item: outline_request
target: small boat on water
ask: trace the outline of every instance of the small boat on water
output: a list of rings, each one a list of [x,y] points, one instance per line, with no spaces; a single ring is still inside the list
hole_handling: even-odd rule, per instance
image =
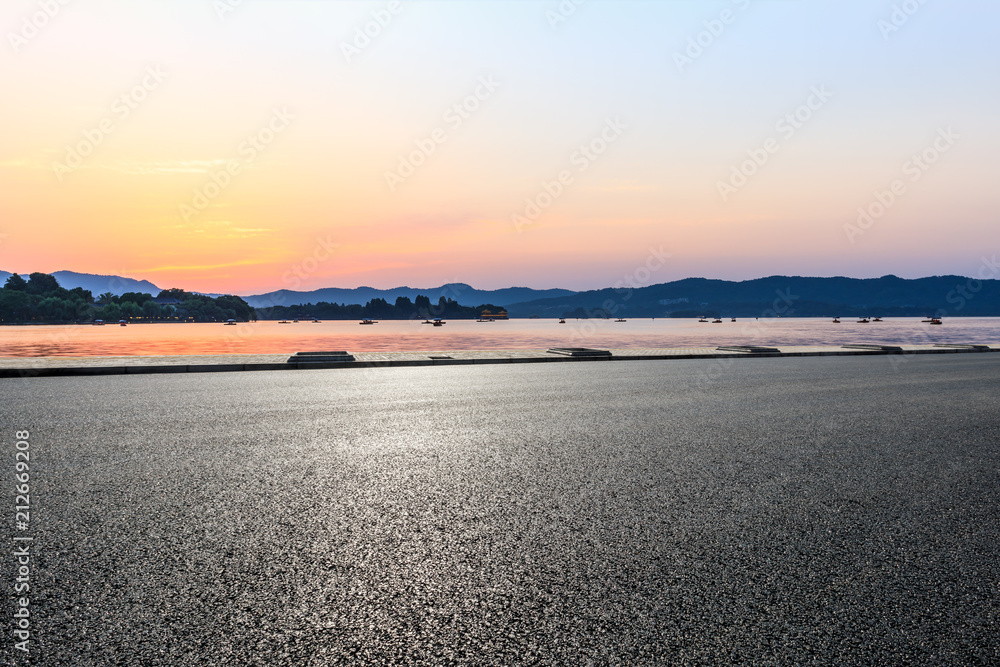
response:
[[[238,323],[233,319],[227,319],[224,324],[225,325],[235,325]]]
[[[703,316],[699,318],[698,322],[708,322],[709,320]]]
[[[722,323],[722,319],[721,318],[717,318],[713,320],[712,323]]]
[[[619,318],[614,321],[616,322],[626,322],[627,320],[623,318]]]
[[[119,321],[119,325],[122,326],[127,326],[127,321],[123,319]]]
[[[320,323],[322,322],[318,319],[314,319],[313,318],[312,323]]]
[[[732,317],[731,320],[731,322],[735,322],[738,320],[734,317]]]
[[[282,320],[277,323],[282,324],[289,324],[292,323],[286,320]]]
[[[102,320],[98,319],[97,321],[96,319],[93,323],[94,326],[104,326],[105,324],[106,323]]]
[[[856,322],[859,323],[868,323],[871,321],[867,318],[861,318]]]
[[[293,320],[293,323],[299,323],[299,321],[300,320],[297,319]]]
[[[440,318],[437,318],[432,322],[433,326],[441,326],[447,323]]]
[[[943,321],[939,318],[934,318],[930,320],[929,324],[934,325],[941,325]]]
[[[358,323],[364,325],[372,325],[378,322],[369,319],[365,319]]]
[[[832,323],[841,323],[839,316],[833,318]]]
[[[878,317],[876,317],[871,320],[873,322],[883,322],[882,318]]]

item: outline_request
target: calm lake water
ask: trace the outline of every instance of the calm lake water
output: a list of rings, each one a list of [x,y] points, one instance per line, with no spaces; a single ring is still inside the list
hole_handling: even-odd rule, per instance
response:
[[[888,318],[882,323],[859,324],[851,317],[836,325],[826,318],[746,319],[718,324],[685,319],[632,319],[623,323],[608,320],[568,320],[563,325],[552,319],[523,319],[482,323],[469,320],[452,320],[440,328],[416,321],[384,321],[365,327],[354,321],[307,322],[281,324],[271,321],[225,326],[221,324],[142,324],[94,326],[0,326],[0,357],[262,354],[281,354],[312,350],[346,350],[351,352],[522,349],[557,347],[638,348],[702,347],[732,344],[783,345],[839,345],[849,343],[903,344],[961,343],[1000,344],[1000,318],[950,318],[939,327],[921,323],[921,318]]]

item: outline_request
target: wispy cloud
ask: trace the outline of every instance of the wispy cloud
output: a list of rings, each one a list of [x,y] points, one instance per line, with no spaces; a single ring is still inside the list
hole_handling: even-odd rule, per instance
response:
[[[583,187],[581,191],[598,192],[652,192],[661,190],[662,188],[656,185],[616,179],[602,184]]]
[[[254,258],[233,262],[209,264],[174,265],[135,269],[132,273],[139,274],[192,271],[198,271],[222,269],[242,266],[257,265],[261,264],[260,259]]]
[[[186,223],[168,226],[167,229],[176,232],[202,234],[212,238],[246,238],[264,235],[276,232],[275,228],[251,227],[241,227],[229,220],[219,220],[215,221],[207,221],[196,223]]]
[[[136,175],[160,175],[198,173],[206,173],[212,168],[217,168],[227,162],[223,158],[213,160],[163,161],[133,162],[119,162],[107,164],[96,164],[92,167]]]

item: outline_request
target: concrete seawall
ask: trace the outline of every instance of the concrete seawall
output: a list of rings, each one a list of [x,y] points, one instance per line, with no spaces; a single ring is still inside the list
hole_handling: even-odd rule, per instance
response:
[[[952,345],[844,346],[783,346],[758,350],[714,347],[676,348],[612,349],[610,356],[596,357],[565,356],[538,349],[469,351],[374,352],[353,354],[354,361],[318,362],[290,361],[289,354],[188,356],[48,357],[14,357],[0,358],[0,378],[121,375],[160,373],[180,373],[327,369],[521,363],[590,362],[653,360],[710,359],[729,359],[767,357],[794,357],[951,354],[976,354],[1000,351],[1000,344],[971,346]]]

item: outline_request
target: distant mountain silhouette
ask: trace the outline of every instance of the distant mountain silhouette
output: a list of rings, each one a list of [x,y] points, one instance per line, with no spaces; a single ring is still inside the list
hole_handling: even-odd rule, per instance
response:
[[[52,274],[58,281],[60,285],[68,290],[78,287],[88,290],[96,297],[105,292],[111,292],[117,296],[127,292],[149,293],[156,296],[162,289],[149,281],[128,278],[117,276],[88,274],[69,271],[59,271]]]
[[[453,283],[431,288],[421,288],[401,287],[383,290],[370,287],[360,287],[351,289],[337,288],[325,288],[306,292],[285,290],[243,297],[245,301],[255,308],[264,308],[277,305],[306,305],[321,302],[347,304],[364,304],[375,298],[381,298],[393,303],[397,297],[402,296],[413,300],[419,295],[428,296],[435,304],[441,296],[452,299],[465,306],[475,306],[486,303],[501,304],[572,295],[576,293],[569,290],[557,289],[538,290],[525,287],[514,287],[496,290],[479,290],[462,283]]]
[[[540,290],[524,287],[514,287],[496,290],[479,290],[462,283],[453,283],[431,288],[419,288],[401,287],[389,289],[379,289],[365,286],[356,288],[324,288],[311,291],[280,290],[267,293],[243,297],[251,306],[264,308],[277,305],[306,305],[321,302],[355,304],[364,304],[375,298],[382,298],[392,303],[399,295],[412,299],[419,295],[428,296],[435,304],[442,295],[465,306],[475,306],[486,303],[499,304],[570,295],[576,292],[563,289],[550,289]],[[95,298],[106,291],[119,295],[128,292],[150,293],[156,297],[162,289],[149,281],[110,275],[87,274],[69,271],[59,271],[52,274],[63,288],[72,289],[79,287],[90,291]],[[10,276],[12,272],[0,271],[0,287]],[[217,298],[221,294],[193,292]]]
[[[127,278],[118,276],[81,273],[70,271],[58,271],[51,274],[56,278],[60,286],[66,289],[74,289],[79,287],[90,291],[95,298],[106,292],[110,292],[118,296],[127,292],[149,293],[155,296],[162,290],[150,281]],[[12,272],[0,271],[0,287],[10,276]],[[29,274],[22,274],[22,277],[27,278]]]
[[[393,303],[397,297],[428,296],[435,304],[442,295],[466,307],[489,303],[506,307],[511,317],[629,317],[696,317],[702,315],[746,317],[877,316],[1000,316],[1000,279],[976,280],[955,275],[908,279],[890,275],[872,279],[775,276],[737,282],[694,277],[640,288],[609,288],[579,292],[563,289],[536,289],[520,287],[481,291],[461,282],[430,288],[325,288],[306,292],[285,290],[243,297],[253,307],[308,305],[320,302],[363,305],[377,297]],[[96,297],[107,291],[119,295],[129,291],[157,295],[162,289],[148,281],[115,276],[59,271],[52,274],[67,290],[82,286]],[[12,273],[0,270],[0,286]]]
[[[916,279],[905,279],[889,275],[873,279],[858,279],[842,277],[820,278],[775,276],[739,282],[693,278],[633,289],[610,288],[576,293],[559,297],[507,303],[510,317],[602,317],[606,316],[663,317],[696,317],[702,315],[745,317],[834,316],[852,317],[858,315],[883,316],[940,315],[1000,315],[1000,280],[977,281],[958,276],[939,276]]]

